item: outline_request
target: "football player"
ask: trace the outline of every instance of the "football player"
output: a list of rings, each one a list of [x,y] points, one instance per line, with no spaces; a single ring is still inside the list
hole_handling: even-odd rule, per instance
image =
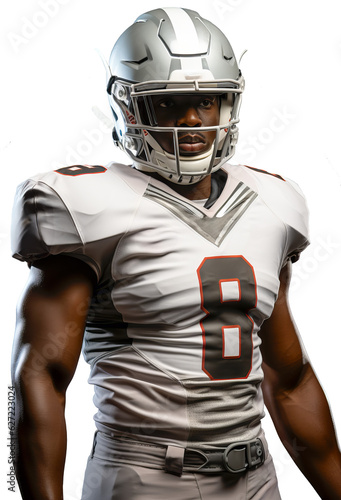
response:
[[[276,475],[261,424],[264,399],[284,446],[323,500],[341,499],[341,460],[328,403],[303,350],[289,310],[287,298],[291,267],[308,243],[306,203],[296,184],[282,177],[245,166],[228,164],[237,144],[239,111],[244,82],[231,46],[221,31],[194,11],[166,7],[142,14],[119,38],[112,51],[108,67],[107,91],[115,120],[114,142],[130,156],[132,167],[115,163],[108,166],[74,165],[36,176],[19,185],[13,215],[13,255],[31,265],[30,279],[19,306],[13,358],[13,374],[18,404],[16,473],[24,500],[61,500],[66,443],[64,411],[66,391],[74,373],[81,350],[91,369],[89,382],[94,385],[97,428],[85,475],[82,500],[157,500],[280,499]]]

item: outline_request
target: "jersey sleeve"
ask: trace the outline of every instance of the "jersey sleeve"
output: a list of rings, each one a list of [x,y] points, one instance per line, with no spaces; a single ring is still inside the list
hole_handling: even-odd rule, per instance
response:
[[[71,254],[83,260],[88,261],[83,250],[83,242],[72,216],[58,194],[49,186],[43,182],[32,180],[28,180],[18,186],[15,197],[12,215],[12,229],[11,236],[13,257],[31,264],[35,261],[50,255],[65,254]],[[94,263],[88,262],[93,267]]]
[[[296,262],[299,258],[301,253],[309,244],[309,213],[306,200],[299,186],[293,180],[286,179],[287,186],[291,188],[290,198],[288,206],[288,212],[286,217],[287,235],[287,243],[284,255],[283,265],[289,260]]]

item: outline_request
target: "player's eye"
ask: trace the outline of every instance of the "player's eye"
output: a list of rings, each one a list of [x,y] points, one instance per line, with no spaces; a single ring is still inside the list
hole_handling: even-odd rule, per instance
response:
[[[212,107],[215,101],[215,98],[206,98],[202,100],[200,104],[201,106],[201,107],[205,108],[209,109],[208,108]]]
[[[169,98],[170,99],[165,99],[157,103],[158,106],[162,108],[170,108],[174,106],[174,102],[173,100]]]

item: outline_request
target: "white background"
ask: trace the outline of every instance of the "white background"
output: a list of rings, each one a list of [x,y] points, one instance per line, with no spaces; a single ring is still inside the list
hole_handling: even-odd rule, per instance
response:
[[[247,48],[241,67],[247,83],[241,112],[240,141],[234,161],[285,175],[297,181],[307,197],[311,216],[311,245],[296,265],[291,296],[292,309],[306,347],[331,406],[337,429],[341,433],[340,372],[340,282],[341,232],[340,227],[341,203],[341,170],[339,158],[341,97],[340,61],[341,57],[340,4],[338,0],[247,0],[197,1],[183,0],[181,6],[196,10],[219,26],[227,35],[238,57]],[[109,127],[111,118],[106,98],[104,69],[95,48],[100,49],[107,58],[115,39],[142,12],[162,6],[159,1],[69,0],[20,0],[15,2],[3,1],[0,8],[1,30],[1,107],[0,162],[1,176],[0,218],[2,353],[1,404],[0,439],[0,498],[18,499],[21,495],[7,491],[6,475],[9,470],[7,440],[7,387],[10,383],[10,357],[15,317],[15,304],[27,277],[26,266],[10,258],[10,212],[16,185],[30,175],[70,163],[105,164],[115,158],[122,162],[122,157],[113,146]],[[65,481],[65,500],[79,499],[83,473],[92,438],[93,425],[92,388],[87,385],[88,369],[82,358],[66,399],[69,437]],[[277,470],[283,499],[318,498],[287,455],[274,432],[267,416],[264,423]],[[179,6],[177,2],[169,0],[165,6]]]

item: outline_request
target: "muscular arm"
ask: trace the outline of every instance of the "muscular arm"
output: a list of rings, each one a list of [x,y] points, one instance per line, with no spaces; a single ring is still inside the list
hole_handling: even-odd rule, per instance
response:
[[[287,298],[291,269],[288,264],[281,273],[281,284],[278,298],[271,318],[264,323],[261,332],[262,344],[263,366],[265,377],[263,388],[265,402],[278,433],[284,445],[295,462],[323,500],[334,500],[341,497],[341,457],[336,438],[332,419],[327,401],[323,391],[308,360],[304,356],[295,326],[290,314]]]
[[[62,486],[66,447],[66,429],[64,415],[66,389],[73,376],[78,361],[81,348],[88,304],[92,293],[92,272],[87,265],[73,258],[60,256],[48,258],[38,262],[31,268],[29,281],[18,308],[17,325],[13,348],[12,371],[13,382],[16,389],[16,473],[23,500],[59,500],[63,498]]]

